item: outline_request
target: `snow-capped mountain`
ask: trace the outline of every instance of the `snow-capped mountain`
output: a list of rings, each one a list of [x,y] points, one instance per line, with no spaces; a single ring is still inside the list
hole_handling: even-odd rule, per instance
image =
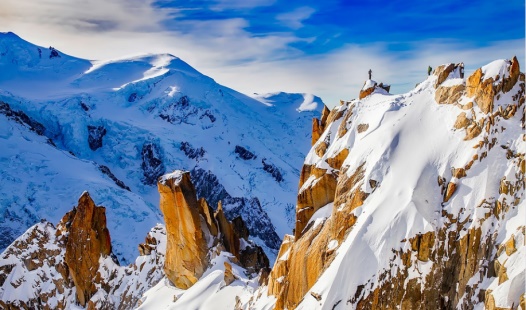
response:
[[[187,97],[153,96],[166,73],[150,78],[159,82],[144,87],[145,80],[136,81],[132,92],[125,85],[101,92],[105,96],[77,101],[82,110],[100,123],[85,122],[80,126],[49,122],[49,105],[62,105],[65,114],[73,114],[66,101],[36,101],[42,108],[20,109],[36,100],[23,100],[14,92],[1,111],[7,120],[1,139],[25,146],[21,154],[31,154],[32,171],[50,179],[52,164],[40,159],[40,147],[52,148],[62,155],[70,181],[79,179],[68,160],[82,162],[85,173],[102,184],[143,201],[153,188],[149,184],[157,184],[166,226],[156,225],[139,247],[140,255],[129,267],[118,266],[112,258],[113,233],[112,192],[94,199],[99,204],[109,203],[107,223],[104,208],[98,207],[83,193],[76,208],[66,214],[56,227],[45,221],[32,227],[0,255],[0,305],[9,309],[52,302],[58,308],[218,309],[423,309],[526,309],[526,189],[525,78],[516,59],[495,61],[479,69],[465,79],[456,63],[439,66],[434,73],[408,93],[397,95],[388,94],[389,85],[367,80],[357,99],[339,105],[331,111],[324,107],[321,117],[312,119],[312,147],[303,161],[295,205],[294,235],[285,236],[270,272],[260,249],[248,239],[249,225],[261,226],[271,222],[260,215],[266,211],[275,223],[286,223],[287,217],[276,220],[265,202],[281,199],[289,170],[275,162],[260,144],[226,143],[223,138],[248,115],[287,117],[312,105],[308,97],[282,94],[254,95],[259,101],[243,97],[237,110],[227,104],[220,110],[230,112],[214,119],[208,115],[221,115],[218,106],[201,102],[188,83]],[[166,157],[166,150],[181,150],[194,166],[157,178],[167,165],[186,161]],[[105,168],[96,166],[115,158],[106,147],[122,150],[124,141],[112,136],[110,124],[124,128],[119,137],[133,141],[127,152],[122,151],[116,165]],[[219,178],[226,170],[239,172],[238,188],[263,195],[256,200],[241,196]],[[185,138],[174,147],[167,146],[163,121],[194,134],[175,132]],[[250,116],[252,123],[238,136],[241,142],[270,130],[257,122],[264,119]],[[246,215],[250,209],[259,222],[245,224],[237,218],[229,222],[223,212]],[[216,86],[205,96],[240,97],[236,92]],[[81,143],[61,136],[82,138],[84,148],[73,150],[89,158],[68,155],[66,145],[80,147]],[[118,110],[122,113],[109,121],[98,113],[100,109]],[[16,169],[29,169],[20,163],[8,169],[8,179],[16,182]],[[226,203],[214,212],[201,197]],[[272,138],[261,142],[281,146],[298,142]],[[147,128],[158,138],[138,142]],[[19,76],[31,75],[33,63],[21,67]],[[47,134],[50,128],[69,128],[62,135]],[[211,132],[210,136],[199,136],[189,127]],[[65,71],[78,65],[64,58]],[[166,79],[179,74],[187,69],[178,67]],[[262,174],[245,175],[249,166]],[[151,204],[143,202],[152,214],[159,214]],[[16,164],[18,153],[5,151]],[[103,179],[92,171],[106,171]],[[223,134],[214,135],[216,129],[226,130]],[[100,192],[88,179],[91,190]],[[70,79],[59,74],[56,81]],[[8,197],[18,195],[12,187]],[[203,127],[202,114],[209,125]],[[90,257],[78,261],[71,257]],[[281,214],[293,211],[286,207]]]
[[[276,253],[283,235],[292,229],[295,195],[301,162],[309,146],[311,117],[318,115],[323,104],[318,97],[305,94],[279,94],[255,95],[255,99],[218,84],[212,79],[201,74],[180,59],[171,55],[154,55],[104,62],[90,61],[69,56],[55,49],[36,46],[11,33],[1,33],[0,38],[0,171],[2,181],[0,188],[0,248],[4,248],[29,227],[44,218],[55,224],[76,202],[76,198],[87,189],[97,202],[107,208],[114,252],[121,261],[130,262],[136,257],[136,246],[150,229],[161,221],[156,184],[157,178],[165,172],[179,169],[190,170],[200,198],[205,197],[215,209],[219,200],[230,220],[239,214],[243,217],[256,241],[265,248],[271,258]]]

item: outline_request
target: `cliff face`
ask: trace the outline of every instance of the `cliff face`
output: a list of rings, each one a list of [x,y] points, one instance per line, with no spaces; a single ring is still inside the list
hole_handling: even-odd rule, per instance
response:
[[[344,102],[329,113],[325,122],[314,121],[313,131],[318,137],[306,159],[301,173],[296,213],[295,236],[286,236],[269,279],[268,293],[276,298],[275,308],[280,309],[302,308],[307,309],[341,307],[363,309],[469,309],[481,304],[489,309],[510,309],[524,302],[524,273],[526,261],[519,256],[526,250],[524,240],[526,211],[524,174],[526,139],[524,132],[524,74],[520,72],[518,62],[515,57],[512,61],[500,60],[478,69],[465,81],[460,78],[458,65],[450,64],[438,67],[434,74],[407,94],[394,96],[372,91],[360,95],[361,100]]]
[[[104,258],[111,254],[111,239],[106,224],[105,208],[96,206],[87,192],[84,192],[80,198],[77,207],[70,212],[66,214],[58,226],[59,231],[66,236],[66,243],[65,262],[68,267],[69,273],[75,285],[77,298],[80,305],[85,306],[87,302],[97,290],[95,284],[100,281],[100,276],[97,277],[99,266],[99,258]]]
[[[206,262],[205,257],[207,253],[207,248],[206,241],[201,228],[198,206],[195,190],[190,180],[190,174],[177,171],[172,174],[164,176],[158,183],[158,187],[160,195],[160,207],[165,219],[167,234],[167,246],[166,259],[164,269],[166,275],[177,288],[186,289],[195,283],[202,274],[206,266]]]
[[[181,289],[187,289],[197,282],[209,264],[214,255],[213,251],[222,250],[234,254],[234,262],[245,268],[250,272],[257,273],[263,268],[268,268],[269,264],[268,259],[260,247],[249,243],[248,239],[249,235],[248,229],[242,219],[238,217],[231,222],[226,219],[220,201],[215,214],[204,198],[197,200],[196,193],[190,178],[190,172],[175,171],[165,175],[159,179],[158,186],[161,197],[160,206],[165,219],[167,234],[167,246],[164,270],[167,277],[175,286]]]

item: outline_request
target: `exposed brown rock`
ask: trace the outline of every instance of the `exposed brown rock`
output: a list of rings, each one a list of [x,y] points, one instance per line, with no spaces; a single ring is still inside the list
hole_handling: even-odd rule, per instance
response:
[[[520,78],[521,75],[518,60],[514,57],[509,68],[509,76],[502,79],[497,76],[496,78],[490,77],[486,79],[483,79],[483,74],[481,68],[478,69],[468,78],[466,88],[466,95],[469,97],[474,97],[474,101],[486,115],[494,111],[494,103],[495,97],[499,98],[500,96],[499,92],[501,91],[505,93],[510,91]],[[516,112],[507,111],[512,115]],[[515,100],[519,98],[514,98]]]
[[[329,116],[331,111],[330,111],[326,105],[325,104],[322,110],[321,123],[321,124],[323,128],[325,128],[327,123],[327,120]]]
[[[360,188],[363,184],[365,161],[348,177],[346,171],[341,171],[335,196],[334,206],[338,206],[339,212],[335,212],[331,217],[330,239],[338,240],[339,245],[344,240],[345,236],[349,230],[355,223],[357,218],[350,212],[362,205],[369,194],[362,191]]]
[[[515,241],[514,235],[512,235],[509,240],[505,243],[505,250],[507,255],[509,256],[516,252]]]
[[[65,215],[59,225],[68,231],[66,246],[65,261],[76,288],[76,296],[80,305],[85,306],[87,302],[97,290],[95,286],[98,278],[99,258],[108,256],[111,252],[111,239],[106,224],[105,208],[96,206],[87,192],[84,192],[79,199],[77,208]]]
[[[318,141],[320,137],[323,132],[320,122],[321,121],[317,118],[313,118],[312,121],[312,134],[311,145],[313,145]]]
[[[246,240],[248,240],[249,236],[249,231],[245,223],[242,219],[241,216],[238,216],[232,220],[232,223],[233,229],[238,238],[242,238]]]
[[[475,99],[474,97],[476,103],[482,111],[483,113],[487,114],[493,112],[493,106],[496,93],[493,85],[494,81],[493,78],[489,78],[480,83],[475,94]]]
[[[480,84],[483,75],[482,70],[483,69],[479,68],[467,79],[466,88],[466,93],[467,97],[471,97],[475,95]]]
[[[327,158],[327,162],[331,168],[338,170],[341,168],[343,163],[347,157],[349,153],[349,149],[345,148],[343,150],[339,152],[336,156],[331,158]]]
[[[299,191],[297,201],[296,214],[295,237],[298,238],[301,236],[302,232],[312,215],[320,208],[333,201],[337,182],[336,175],[329,173],[325,173],[319,169],[315,169],[312,171],[323,173],[319,176],[313,175],[318,180],[306,189]]]
[[[437,82],[436,80],[435,88],[438,88],[447,78],[452,71],[456,68],[456,64],[448,64],[446,65],[441,65],[435,69],[434,73],[437,77]]]
[[[326,142],[325,141],[321,141],[315,148],[315,152],[318,157],[323,157],[326,151],[328,146]]]
[[[266,255],[261,247],[257,246],[252,246],[240,251],[239,257],[239,261],[241,265],[245,268],[251,273],[256,273],[260,272],[260,270],[269,268],[269,261]]]
[[[434,245],[435,237],[435,232],[429,232],[422,235],[418,235],[412,239],[411,244],[413,251],[417,251],[417,258],[421,261],[428,262],[432,249]]]
[[[453,177],[454,177],[458,179],[465,177],[466,177],[466,172],[464,168],[455,168],[457,169],[453,169],[453,174],[452,172]]]
[[[158,188],[160,195],[160,207],[165,219],[167,234],[167,246],[164,270],[167,277],[177,288],[186,289],[193,285],[203,273],[207,263],[206,260],[207,248],[201,227],[201,223],[199,217],[199,205],[197,201],[195,189],[190,180],[190,176],[189,172],[177,171],[169,175],[163,176],[158,183]]]
[[[324,128],[326,128],[328,124],[330,124],[339,119],[344,115],[344,111],[339,109],[333,109],[329,114],[325,123],[324,124]]]
[[[288,273],[288,269],[290,256],[290,252],[287,257],[283,257],[291,248],[294,243],[294,236],[290,235],[285,235],[277,256],[277,259],[270,273],[268,283],[268,290],[270,295],[278,296],[283,294],[284,292],[286,282],[284,280]]]
[[[138,247],[140,255],[142,256],[151,254],[152,250],[157,244],[157,240],[149,234],[148,234],[145,239],[145,242],[140,244],[139,245]]]
[[[504,265],[501,265],[498,271],[498,281],[499,285],[508,280],[507,269]]]
[[[503,81],[502,91],[505,93],[510,91],[517,82],[519,78],[520,72],[520,66],[517,58],[514,56],[511,62],[511,65],[509,69],[509,77],[505,78]]]
[[[471,123],[466,129],[466,135],[464,139],[465,140],[471,140],[478,136],[479,136],[482,131],[482,128],[475,123]]]
[[[300,174],[300,177],[298,189],[300,189],[310,176],[314,168],[312,166],[308,165],[304,164],[306,165],[303,165],[302,170]]]
[[[465,85],[463,84],[459,84],[450,87],[440,86],[436,89],[435,98],[436,102],[440,104],[453,104],[457,102],[464,94],[465,90]]]
[[[396,256],[401,257],[404,263],[396,276],[391,278],[390,269],[384,274],[377,276],[381,279],[385,279],[381,285],[371,293],[367,295],[359,292],[350,300],[350,304],[359,309],[396,309],[400,307],[404,309],[472,309],[471,298],[475,290],[467,284],[473,276],[485,270],[482,266],[487,256],[492,250],[492,239],[487,236],[482,236],[480,228],[476,229],[469,229],[461,239],[456,238],[458,231],[448,231],[446,227],[437,232],[432,232],[435,237],[434,245],[429,250],[428,260],[435,263],[426,278],[425,285],[417,281],[405,282],[409,274],[408,270],[413,268],[409,253],[397,252]],[[460,300],[466,293],[468,297],[461,302]],[[416,241],[412,238],[408,241],[413,245]]]
[[[503,282],[506,278],[504,269],[499,266],[493,267],[495,234],[483,232],[480,225],[471,226],[471,219],[460,215],[466,210],[461,208],[460,214],[448,214],[445,204],[442,213],[444,224],[436,230],[408,238],[412,250],[404,252],[395,248],[391,267],[401,261],[397,275],[388,266],[385,273],[378,274],[358,287],[356,294],[341,302],[348,308],[361,309],[472,309],[472,301],[484,302],[484,292],[474,284],[467,284],[473,279],[482,279],[497,269]],[[297,219],[304,221],[302,230],[296,225],[295,239],[287,240],[287,245],[282,247],[279,257],[269,278],[269,294],[276,296],[275,309],[295,309],[303,298],[322,297],[317,294],[305,297],[308,291],[334,258],[334,245],[339,246],[352,229],[358,217],[351,212],[364,203],[369,194],[363,191],[365,162],[352,173],[345,171],[349,166],[334,165],[327,159],[332,168],[341,170],[334,176],[337,182],[333,202],[334,208],[331,216],[318,225],[305,225],[317,208],[297,207]],[[482,81],[482,71],[478,70],[468,79],[470,88],[448,93],[442,102],[455,103],[463,92],[471,90],[473,99],[483,112],[488,113],[493,110],[493,98],[500,88],[493,89],[492,81]],[[444,177],[438,176],[439,188],[445,202],[450,201],[458,186],[457,179],[466,177],[466,172],[476,161],[485,158],[492,146],[498,145],[496,141],[486,138],[477,143],[469,162],[451,171],[453,179],[448,183]],[[479,136],[483,128],[494,130],[498,120],[489,116],[475,119],[475,111],[471,121],[465,112],[457,116],[456,129],[466,128],[466,141]],[[319,180],[326,172],[313,166],[305,165],[302,170],[299,187],[298,207],[302,201],[312,201],[312,185],[307,185],[314,180]],[[480,207],[484,211],[481,221],[502,215],[512,203],[518,205],[519,199],[507,203],[501,199]],[[421,262],[427,262],[430,270],[426,277],[408,279],[410,273],[420,272]],[[351,106],[346,112],[338,133],[339,137],[345,135],[352,112]],[[438,88],[454,69],[453,65],[444,67],[436,72],[439,77]],[[457,103],[457,107],[467,110],[472,109],[473,102],[463,105]],[[372,192],[377,185],[376,180],[368,180]],[[379,283],[379,287],[371,292],[368,288]],[[505,187],[511,192],[511,187],[518,191],[514,184]],[[512,115],[513,109],[510,104],[508,109]],[[520,169],[521,160],[516,161]],[[328,251],[329,241],[332,245]],[[508,154],[508,159],[514,156]],[[500,115],[505,113],[503,108]]]
[[[228,262],[224,262],[225,271],[224,272],[224,281],[227,286],[229,285],[236,280],[236,278],[232,272],[232,267]]]
[[[449,184],[448,184],[444,198],[444,202],[448,202],[450,198],[451,198],[454,193],[456,189],[456,184],[453,182],[449,182]]]
[[[462,106],[463,111],[464,110],[468,110],[472,109],[473,105],[473,102],[468,102],[468,103]]]
[[[212,236],[216,237],[218,234],[218,229],[216,221],[214,217],[213,216],[214,213],[212,208],[208,205],[208,203],[204,198],[200,198],[198,202],[199,204],[199,214],[202,216],[206,223],[206,225],[208,229]]]
[[[376,84],[372,87],[368,88],[364,90],[361,90],[359,94],[359,99],[362,99],[368,96],[374,92],[376,85]]]
[[[353,114],[354,104],[350,106],[345,114],[344,118],[340,124],[340,125],[338,128],[338,132],[337,137],[340,138],[344,136],[347,132],[348,130],[347,128],[349,124],[349,120],[350,120]]]
[[[470,124],[471,120],[466,117],[466,113],[465,112],[461,112],[457,117],[454,127],[456,129],[460,129],[465,128]]]
[[[322,112],[322,114],[321,119],[313,118],[312,121],[312,134],[311,145],[313,145],[318,141],[320,137],[323,133],[326,127],[327,122],[328,118],[333,118],[337,115],[331,111],[324,105]]]
[[[227,220],[222,207],[222,203],[219,201],[218,207],[213,217],[217,220],[219,230],[221,233],[221,241],[227,251],[235,255],[239,260],[239,251],[240,245],[239,236],[236,235],[232,223]]]
[[[369,128],[369,124],[359,124],[357,127],[357,132],[360,133],[364,132],[365,131]]]
[[[275,309],[294,309],[323,272],[330,264],[334,258],[335,253],[334,249],[329,250],[328,245],[331,240],[335,240],[340,244],[346,234],[356,221],[356,217],[350,213],[353,209],[361,205],[368,195],[360,191],[359,186],[363,181],[363,164],[348,178],[345,171],[340,172],[340,178],[337,183],[338,190],[334,193],[335,203],[342,207],[341,212],[335,212],[328,218],[324,224],[313,227],[309,226],[304,233],[297,237],[286,236],[281,248],[276,262],[269,278],[269,294],[277,297]],[[308,168],[312,175],[319,175],[325,171]],[[302,210],[297,210],[297,216],[301,216]]]

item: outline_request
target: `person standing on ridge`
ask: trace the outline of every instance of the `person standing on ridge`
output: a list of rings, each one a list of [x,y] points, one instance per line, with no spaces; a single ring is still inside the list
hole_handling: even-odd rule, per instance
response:
[[[372,71],[371,68],[368,72],[369,76],[369,80],[371,80],[372,75]]]
[[[428,77],[430,75],[432,71],[432,67],[430,66],[428,66]]]
[[[462,61],[460,64],[460,78],[464,78],[464,64]]]

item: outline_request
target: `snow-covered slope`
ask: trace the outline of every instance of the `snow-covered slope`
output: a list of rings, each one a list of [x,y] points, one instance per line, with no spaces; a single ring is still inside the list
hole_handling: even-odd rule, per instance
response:
[[[466,81],[459,79],[457,65],[443,65],[430,77],[408,93],[400,95],[373,93],[360,100],[353,100],[335,108],[320,124],[324,131],[306,158],[300,183],[295,237],[289,236],[283,245],[269,280],[268,293],[278,298],[274,305],[278,309],[288,308],[311,309],[472,309],[510,309],[521,304],[524,310],[524,271],[526,267],[524,236],[526,227],[525,176],[526,137],[524,131],[524,74],[519,72],[517,58],[512,61],[498,60],[478,70]],[[323,195],[333,195],[328,204],[323,203]],[[301,224],[306,218],[310,224]]]
[[[342,164],[347,177],[359,170],[363,173],[361,181],[355,183],[359,190],[369,194],[361,206],[352,211],[357,220],[337,252],[334,260],[310,291],[321,295],[321,302],[312,297],[304,299],[299,308],[311,309],[315,307],[330,308],[339,302],[356,306],[360,298],[365,299],[376,290],[387,291],[385,285],[404,272],[402,253],[411,252],[410,239],[429,232],[437,234],[436,241],[428,245],[431,251],[438,251],[442,245],[439,235],[441,231],[454,233],[457,241],[479,234],[481,247],[494,242],[500,243],[524,229],[526,222],[524,187],[524,171],[520,171],[520,163],[524,164],[526,149],[524,130],[520,120],[524,115],[524,104],[520,105],[516,114],[509,118],[500,114],[490,118],[475,105],[472,109],[473,98],[464,94],[455,105],[438,105],[435,100],[435,84],[437,79],[434,75],[409,93],[395,96],[375,94],[358,102],[352,102],[337,108],[353,115],[340,123],[331,124],[319,141],[331,136],[331,143],[323,157],[318,157],[313,148],[307,157],[306,164],[322,166],[325,158],[333,157],[346,147],[351,152]],[[424,292],[440,282],[439,276],[448,268],[438,271],[443,263],[438,259],[420,258],[417,251],[412,253],[404,285],[399,290],[409,290],[408,281],[415,279]],[[455,307],[480,302],[476,293],[487,286],[483,284],[484,272],[477,271],[470,282],[471,290],[458,289],[459,294],[445,303]],[[510,91],[495,98],[493,111],[501,111],[519,103],[517,94],[524,94],[524,81],[519,83]],[[483,132],[473,138],[467,135],[468,130],[454,126],[463,109],[470,118],[479,122]],[[508,77],[509,64],[504,60],[494,62],[483,68],[485,79],[499,75],[486,68],[497,67],[501,79]],[[450,186],[441,193],[439,184],[441,178],[456,186],[449,198]],[[510,193],[503,193],[500,184],[507,180],[517,189]],[[493,209],[499,201],[511,204],[501,214]],[[347,126],[347,135],[337,136],[337,126]],[[481,269],[494,262],[488,257],[486,262],[478,262]],[[371,284],[359,293],[359,285]],[[359,131],[360,124],[366,124],[369,128]],[[516,263],[525,267],[526,259]],[[333,214],[342,206],[336,205]],[[334,283],[346,283],[340,287]],[[462,286],[467,285],[457,278]],[[457,251],[469,249],[459,247]]]
[[[286,94],[262,96],[273,100],[256,100],[216,83],[210,78],[201,74],[180,59],[171,55],[153,55],[107,62],[94,62],[68,56],[54,49],[35,46],[10,33],[1,33],[0,38],[0,171],[3,180],[0,189],[0,212],[1,248],[5,248],[18,235],[42,218],[55,222],[76,203],[74,198],[87,189],[97,202],[108,207],[108,224],[113,236],[114,250],[119,258],[130,263],[136,255],[136,246],[152,226],[161,221],[158,205],[159,198],[155,185],[157,177],[167,171],[182,169],[191,171],[199,196],[204,196],[214,208],[220,199],[229,218],[242,215],[252,233],[271,258],[279,246],[280,238],[292,229],[294,203],[300,164],[309,147],[310,119],[318,114],[323,104],[318,97],[305,94]]]

